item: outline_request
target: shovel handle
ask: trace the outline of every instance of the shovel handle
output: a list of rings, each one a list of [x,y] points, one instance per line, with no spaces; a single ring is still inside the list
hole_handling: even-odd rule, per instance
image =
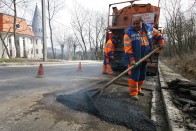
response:
[[[97,101],[99,99],[100,95],[104,89],[111,85],[113,82],[120,78],[130,70],[131,70],[136,67],[134,65],[130,67],[116,77],[114,78],[102,87],[98,90],[98,91],[102,90],[101,91],[98,96],[96,100]],[[155,49],[147,55],[141,59],[137,62],[136,63],[135,65],[137,66],[138,65],[146,59],[148,58],[154,53],[161,48],[159,47],[158,47]]]

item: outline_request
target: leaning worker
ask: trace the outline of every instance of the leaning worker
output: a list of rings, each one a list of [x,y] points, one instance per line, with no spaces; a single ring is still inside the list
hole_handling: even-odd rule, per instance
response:
[[[106,74],[112,74],[113,72],[111,68],[110,62],[111,64],[111,62],[114,58],[113,54],[114,52],[114,48],[116,41],[116,37],[114,36],[112,36],[112,38],[108,40],[106,44],[105,43],[104,54],[104,60],[103,64],[102,73],[104,74],[108,73]]]
[[[139,100],[138,94],[139,95],[143,96],[144,94],[142,91],[142,85],[146,76],[147,64],[147,60],[143,61],[142,63],[137,66],[136,63],[137,62],[151,51],[153,50],[153,43],[155,40],[155,45],[159,46],[161,50],[163,47],[164,49],[164,41],[162,36],[161,33],[150,24],[148,24],[144,23],[141,16],[133,16],[132,18],[131,25],[126,31],[125,29],[124,40],[124,45],[125,55],[128,66],[128,68],[134,64],[135,68],[128,72],[128,76],[129,92],[131,99],[135,100]]]

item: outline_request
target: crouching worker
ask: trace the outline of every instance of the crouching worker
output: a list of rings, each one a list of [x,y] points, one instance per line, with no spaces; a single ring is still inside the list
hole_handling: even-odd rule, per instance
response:
[[[112,36],[112,38],[108,40],[106,44],[105,43],[104,54],[104,60],[103,64],[102,73],[104,74],[108,73],[106,74],[112,74],[113,72],[111,68],[110,62],[111,64],[111,62],[114,58],[113,54],[114,52],[114,48],[116,41],[116,37],[114,36]]]
[[[147,24],[143,23],[142,17],[138,16],[133,16],[131,25],[126,31],[125,29],[124,40],[124,46],[126,59],[128,66],[129,67],[133,65],[135,66],[135,68],[128,72],[129,96],[130,95],[132,100],[137,100],[139,99],[138,95],[144,95],[144,93],[142,91],[142,85],[146,76],[147,65],[147,61],[143,61],[141,64],[137,65],[136,66],[136,62],[137,62],[149,53],[152,49],[153,41],[156,41],[157,46],[160,46],[158,47],[163,48],[164,46],[164,41],[159,31],[152,26],[151,24]]]

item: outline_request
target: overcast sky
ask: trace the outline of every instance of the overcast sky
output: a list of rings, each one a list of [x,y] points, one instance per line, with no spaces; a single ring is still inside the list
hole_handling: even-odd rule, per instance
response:
[[[65,9],[58,13],[58,14],[55,20],[56,27],[58,28],[60,28],[56,26],[59,26],[64,27],[68,29],[69,29],[71,20],[71,11],[75,2],[76,2],[82,6],[83,7],[87,8],[91,10],[103,12],[104,10],[107,14],[108,10],[109,4],[115,3],[129,1],[127,0],[64,0],[65,4]],[[145,4],[149,3],[155,6],[158,6],[158,5],[159,0],[141,0],[133,3],[141,3]],[[40,10],[41,12],[41,0],[34,0],[32,6],[34,11],[36,3],[38,4]],[[164,19],[162,13],[161,15],[160,22],[160,26],[163,26],[164,24]],[[186,5],[187,4],[191,2],[189,1],[195,1],[193,0],[187,0],[190,2],[184,1]],[[30,15],[33,17],[33,14]],[[118,7],[117,5],[118,9],[121,9]],[[165,0],[160,0],[163,1]]]
[[[70,26],[71,18],[71,9],[72,11],[74,1],[78,1],[76,2],[78,3],[84,7],[85,7],[91,10],[103,12],[104,10],[107,14],[108,10],[109,4],[121,2],[125,1],[129,1],[127,0],[65,0],[65,10],[61,11],[58,15],[58,19],[56,19],[57,23],[61,24],[62,25]],[[137,2],[134,3],[151,3],[152,5],[156,5],[157,7],[159,0],[141,0]],[[130,5],[129,3],[128,5]]]
[[[73,7],[74,3],[75,2],[76,2],[83,7],[90,9],[90,10],[104,12],[108,13],[109,4],[121,2],[127,1],[129,0],[64,0],[65,2],[65,9],[58,13],[58,14],[55,20],[56,28],[58,28],[58,30],[61,30],[62,27],[67,28],[67,32],[69,32],[71,19],[71,11]],[[140,2],[134,2],[137,3],[152,3],[150,4],[154,5],[158,6],[158,1],[160,0],[140,0]],[[40,0],[35,0],[35,2],[33,6],[35,7],[36,3],[39,4],[40,12],[41,10],[41,5]],[[130,5],[129,3],[126,5]],[[117,6],[119,9],[121,8]],[[50,46],[50,44],[47,45]],[[48,42],[49,44],[49,41]]]

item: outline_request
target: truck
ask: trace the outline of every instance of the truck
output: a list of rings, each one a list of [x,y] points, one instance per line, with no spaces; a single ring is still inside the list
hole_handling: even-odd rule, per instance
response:
[[[131,23],[131,19],[134,15],[138,15],[141,16],[144,22],[147,23],[153,24],[154,28],[155,28],[161,31],[159,25],[160,7],[158,6],[151,5],[150,3],[146,4],[134,4],[134,2],[139,0],[133,0],[131,1],[121,2],[117,3],[109,4],[108,21],[106,35],[106,41],[112,36],[116,36],[117,44],[115,44],[114,53],[114,59],[111,63],[111,66],[114,71],[122,71],[126,69],[127,69],[127,64],[125,60],[124,44],[123,41],[124,31],[129,27]],[[158,56],[159,58],[160,51],[155,52],[148,61],[147,66],[147,74],[154,75],[158,74]],[[120,9],[118,9],[116,5],[124,6],[122,5],[124,4],[128,4]],[[154,48],[156,48],[155,45],[154,43]]]

